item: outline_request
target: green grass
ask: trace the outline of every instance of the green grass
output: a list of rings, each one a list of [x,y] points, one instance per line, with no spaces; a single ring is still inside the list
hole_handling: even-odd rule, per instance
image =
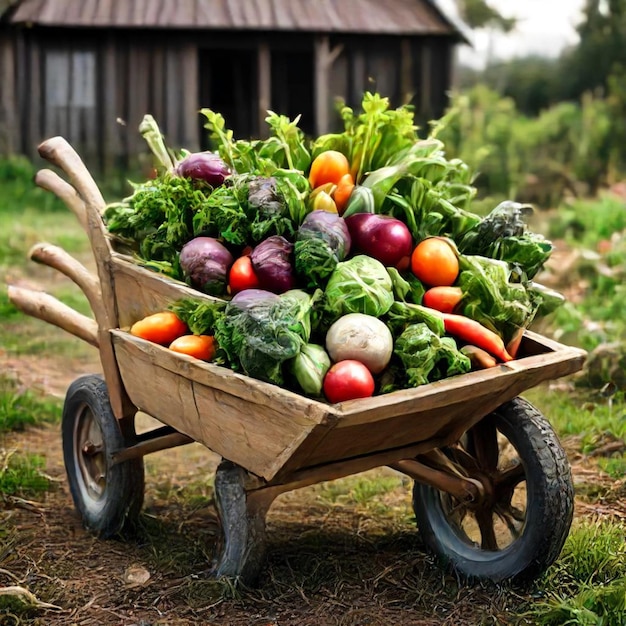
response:
[[[7,495],[17,495],[27,497],[46,491],[50,488],[51,482],[44,473],[45,461],[43,457],[35,455],[18,455],[0,451],[2,454],[0,470],[0,494]]]
[[[595,249],[599,241],[608,240],[616,233],[626,230],[626,213],[623,199],[609,195],[606,195],[597,200],[590,200],[582,199],[560,207],[556,216],[551,220],[547,235],[554,239],[564,239],[577,247],[583,247]]]
[[[367,505],[380,499],[380,497],[401,487],[403,483],[403,477],[399,475],[379,476],[376,480],[372,480],[370,476],[363,476],[357,475],[339,480],[322,483],[317,495],[320,500],[334,504],[355,505]]]
[[[536,624],[547,625],[576,624],[594,626],[617,626],[626,624],[626,537],[626,524],[606,521],[587,521],[574,526],[565,544],[559,560],[536,585],[538,592],[544,598],[532,607],[529,613]]]
[[[3,289],[0,293],[0,318],[5,326],[8,323],[23,320],[24,316],[22,312],[17,309],[9,300],[6,289]],[[0,340],[2,336],[3,332],[0,328]],[[5,342],[1,342],[3,346]]]
[[[560,208],[547,227],[549,238],[564,238],[570,245],[581,252],[576,268],[575,278],[586,287],[584,299],[575,305],[568,303],[554,313],[551,323],[558,333],[557,338],[568,343],[574,342],[588,351],[603,343],[622,340],[626,335],[626,248],[626,213],[623,200],[607,195],[595,201],[578,201]]]
[[[58,422],[61,414],[61,406],[58,400],[42,397],[29,390],[19,389],[16,382],[6,377],[0,377],[0,495],[18,495],[26,498],[50,489],[50,481],[44,474],[45,460],[40,456],[18,453],[5,448],[1,435],[41,424]]]
[[[53,195],[35,187],[32,179],[34,168],[19,158],[8,161],[0,161],[0,184],[5,202],[0,204],[0,282],[9,284],[32,283],[56,297],[62,302],[87,316],[91,316],[91,311],[86,299],[78,287],[55,270],[35,263],[28,258],[28,252],[33,245],[43,241],[58,245],[79,260],[90,254],[89,241],[73,213],[60,202],[48,202]],[[92,348],[45,322],[24,315],[9,301],[5,286],[0,289],[0,318],[4,322],[0,328],[0,344],[7,353],[16,356],[24,355],[51,354],[73,358],[79,358]]]
[[[608,474],[612,478],[616,480],[622,479],[626,474],[626,454],[616,455],[618,454],[608,457],[602,457],[598,459],[598,463],[602,470]]]
[[[28,207],[18,213],[0,211],[0,267],[22,266],[33,263],[27,257],[30,248],[35,244],[43,241],[53,243],[63,248],[71,254],[85,251],[88,246],[87,235],[83,232],[74,215],[67,210],[63,212],[47,213],[36,207]]]
[[[576,394],[551,390],[541,386],[527,391],[523,395],[540,410],[548,419],[560,437],[571,435],[581,436],[582,451],[587,453],[596,448],[599,441],[607,435],[617,439],[626,439],[626,400],[623,393],[618,393],[611,401],[589,391],[579,390]]]
[[[27,427],[43,423],[58,422],[62,408],[59,401],[48,397],[41,397],[31,391],[18,389],[16,382],[0,376],[0,433],[21,430]]]
[[[62,202],[52,194],[36,186],[33,180],[37,170],[25,157],[16,157],[0,160],[0,188],[2,188],[2,200],[0,200],[0,213],[7,213],[20,214],[24,209],[36,207],[46,213],[66,210]]]

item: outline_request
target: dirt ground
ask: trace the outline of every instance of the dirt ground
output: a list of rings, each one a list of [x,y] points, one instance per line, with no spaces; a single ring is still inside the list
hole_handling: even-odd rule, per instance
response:
[[[197,624],[235,626],[460,625],[526,623],[516,615],[525,598],[513,590],[496,587],[464,587],[438,567],[421,543],[418,534],[408,521],[410,486],[390,493],[384,504],[398,516],[385,514],[380,520],[371,512],[349,504],[331,503],[319,498],[319,485],[279,496],[268,515],[268,557],[259,588],[251,590],[229,590],[207,578],[219,529],[209,487],[218,458],[198,443],[146,456],[146,493],[141,526],[134,535],[123,540],[100,540],[84,531],[73,506],[65,478],[58,424],[12,435],[3,442],[3,448],[44,455],[47,475],[54,481],[53,489],[35,501],[7,497],[0,511],[0,586],[19,585],[52,606],[35,608],[27,613],[5,610],[0,623],[69,626],[144,626]],[[93,362],[63,363],[38,358],[10,358],[0,353],[0,364],[4,372],[16,376],[24,386],[62,397],[68,384],[78,375],[100,369],[95,351]],[[570,441],[575,482],[594,486],[596,493],[615,494],[616,482],[598,471],[592,461],[576,453],[576,441]],[[620,483],[621,497],[577,499],[577,515],[626,517],[624,484]],[[142,417],[139,423],[146,427],[151,418]]]
[[[33,501],[9,496],[0,501],[0,587],[18,586],[31,592],[42,605],[28,611],[0,608],[0,626],[164,626],[211,625],[232,626],[476,626],[480,624],[533,624],[519,615],[533,598],[525,591],[492,586],[464,586],[440,568],[422,544],[411,517],[411,484],[407,479],[383,496],[384,510],[323,497],[324,485],[317,485],[279,496],[268,514],[268,552],[258,589],[230,589],[211,580],[208,576],[220,531],[210,486],[219,457],[197,443],[152,454],[145,458],[146,488],[140,526],[133,535],[117,540],[99,540],[84,530],[74,508],[65,477],[59,424],[10,435],[0,441],[0,449],[44,456],[53,488]],[[70,382],[82,374],[100,371],[98,352],[74,360],[65,355],[13,357],[0,349],[0,371],[17,379],[22,387],[62,398]],[[576,501],[576,516],[626,518],[626,485],[598,471],[595,461],[578,454],[578,441],[563,441],[568,450],[576,484],[582,487]],[[364,477],[399,476],[384,468],[367,473]],[[152,419],[140,415],[137,425],[143,429],[155,424]]]

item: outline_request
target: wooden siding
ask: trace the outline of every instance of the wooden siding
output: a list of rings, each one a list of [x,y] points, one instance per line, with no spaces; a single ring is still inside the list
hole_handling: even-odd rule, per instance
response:
[[[16,104],[15,98],[16,94],[15,53],[15,39],[10,31],[0,26],[0,143],[0,154],[11,154],[19,150],[18,128]]]
[[[36,147],[43,139],[56,135],[63,135],[93,168],[100,169],[126,169],[130,155],[145,153],[145,143],[137,130],[144,113],[152,113],[175,147],[187,147],[192,151],[199,147],[197,112],[199,108],[197,49],[182,36],[170,37],[164,46],[155,38],[140,36],[129,38],[120,33],[112,32],[87,39],[79,33],[68,31],[58,36],[25,29],[18,32],[11,44],[0,42],[0,64],[3,80],[2,98],[0,102],[0,153],[19,152],[36,159]],[[13,76],[7,74],[13,60],[18,70]]]
[[[143,115],[150,112],[157,120],[170,146],[192,150],[208,147],[198,110],[205,106],[226,113],[220,107],[228,79],[230,109],[225,121],[239,137],[242,123],[251,137],[263,134],[265,111],[270,108],[293,117],[302,112],[302,127],[312,134],[339,129],[340,121],[334,109],[338,98],[358,109],[364,90],[377,91],[390,98],[393,106],[411,102],[421,124],[443,113],[450,72],[452,43],[451,38],[333,36],[287,33],[256,33],[238,37],[236,33],[205,33],[178,31],[142,31],[24,28],[0,31],[0,75],[4,77],[0,100],[0,155],[15,151],[37,159],[36,146],[46,138],[58,134],[67,138],[95,172],[123,170],[143,159],[147,167],[150,162],[147,146],[137,130]],[[248,59],[238,77],[224,74],[224,62],[230,57]]]
[[[174,28],[227,30],[304,31],[322,33],[397,34],[427,35],[431,34],[460,36],[458,30],[443,14],[432,0],[312,0],[131,0],[22,0],[11,19],[13,23],[26,23],[51,26],[135,28]]]

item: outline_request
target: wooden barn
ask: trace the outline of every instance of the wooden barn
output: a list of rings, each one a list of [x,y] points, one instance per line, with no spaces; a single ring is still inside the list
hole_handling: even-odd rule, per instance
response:
[[[35,157],[38,142],[57,133],[66,137],[97,172],[128,167],[130,156],[146,150],[137,128],[145,112],[154,115],[171,146],[193,150],[207,147],[199,109],[207,106],[222,113],[237,137],[263,136],[267,109],[293,117],[301,113],[301,127],[308,133],[324,133],[338,126],[335,104],[338,98],[357,108],[366,89],[388,96],[394,106],[407,102],[414,104],[418,121],[441,115],[450,85],[454,46],[465,39],[457,27],[438,9],[435,0],[0,0],[0,156],[13,153]]]

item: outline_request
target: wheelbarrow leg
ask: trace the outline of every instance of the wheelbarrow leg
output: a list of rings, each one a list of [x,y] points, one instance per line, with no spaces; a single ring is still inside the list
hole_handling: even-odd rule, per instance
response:
[[[256,582],[264,561],[266,540],[265,525],[266,514],[275,496],[269,491],[264,493],[246,490],[246,484],[249,480],[249,476],[243,468],[229,461],[223,461],[217,468],[215,478],[215,500],[222,527],[222,545],[213,566],[213,575],[217,578],[229,578],[248,586],[253,586]]]

